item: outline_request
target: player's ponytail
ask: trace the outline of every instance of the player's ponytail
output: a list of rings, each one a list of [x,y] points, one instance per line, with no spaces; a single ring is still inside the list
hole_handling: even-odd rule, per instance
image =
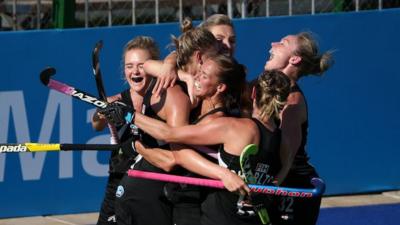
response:
[[[301,61],[299,65],[299,77],[310,75],[317,75],[317,76],[321,75],[330,68],[333,63],[332,51],[329,51],[322,54],[319,51],[318,43],[317,42],[311,33],[307,32],[303,32],[296,35],[298,43],[298,47],[295,54],[301,57]]]

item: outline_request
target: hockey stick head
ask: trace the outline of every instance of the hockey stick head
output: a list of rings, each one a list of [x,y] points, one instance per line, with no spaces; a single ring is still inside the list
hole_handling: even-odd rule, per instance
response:
[[[254,144],[249,144],[251,145],[247,145],[243,150],[240,156],[240,163],[241,169],[245,177],[246,182],[251,184],[255,183],[255,179],[252,170],[250,160],[250,156],[252,155],[256,155],[258,152],[258,146]]]
[[[316,190],[314,194],[318,196],[322,195],[325,191],[326,186],[324,181],[320,178],[312,178],[311,183],[315,188],[315,190]]]
[[[56,74],[56,69],[52,67],[49,67],[45,68],[45,69],[41,71],[40,75],[40,79],[42,83],[46,86],[49,84],[50,78],[52,76]]]

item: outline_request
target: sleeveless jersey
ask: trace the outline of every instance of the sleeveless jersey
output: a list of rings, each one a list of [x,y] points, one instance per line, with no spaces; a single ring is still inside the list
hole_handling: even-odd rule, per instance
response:
[[[172,206],[165,197],[163,193],[164,182],[130,177],[125,174],[117,190],[116,216],[117,218],[118,224],[126,225],[130,224],[139,225],[172,225]],[[150,100],[155,82],[152,82],[149,87],[145,95],[143,100],[144,114],[150,117],[163,121],[152,108]],[[162,173],[164,171],[154,166],[144,158],[141,157],[130,167],[134,169],[145,171]],[[140,130],[142,144],[151,148],[165,147],[148,134]]]
[[[238,212],[237,203],[240,196],[235,193],[233,193],[226,190],[213,190],[207,197],[207,198],[202,205],[203,214],[202,219],[202,224],[205,225],[219,224],[223,225],[238,224],[243,225],[258,224],[262,224],[257,214],[251,215],[239,215]],[[251,119],[256,123],[259,130],[261,139],[260,140],[258,154],[250,159],[254,173],[259,172],[263,172],[266,178],[265,183],[272,182],[274,177],[280,168],[279,150],[280,136],[280,131],[277,129],[272,132],[266,128],[262,123],[255,119]],[[240,161],[240,156],[230,154],[221,148],[219,152],[219,164],[233,171],[238,174],[241,174]]]
[[[151,106],[151,98],[152,94],[151,90],[152,90],[155,84],[153,81],[145,95],[143,100],[143,104],[145,108],[144,111],[144,115],[148,116],[148,117],[152,118],[165,122],[165,120],[164,120],[158,116]],[[141,139],[144,144],[150,148],[162,148],[169,149],[169,145],[164,143],[160,142],[148,134],[141,130],[140,131],[141,135]],[[165,172],[161,169],[153,165],[145,159],[142,157],[139,161],[134,164],[134,169],[152,172],[157,172],[161,173]]]
[[[207,193],[206,189],[199,186],[189,185],[183,185],[175,183],[167,183],[164,189],[164,192],[169,200],[176,205],[179,205],[180,207],[191,206],[194,204],[200,204],[200,202],[204,200],[204,198]],[[172,173],[176,175],[186,176],[193,177],[202,177],[199,175],[191,172],[181,167],[177,167]],[[199,117],[191,122],[191,124],[196,124],[198,123],[207,116],[217,112],[225,112],[225,109],[221,107],[214,109]],[[210,157],[203,153],[197,152],[207,159],[216,163],[217,163],[215,159]],[[221,145],[213,145],[211,146],[206,146],[217,151]],[[195,111],[192,115],[197,113]]]
[[[321,201],[321,197],[309,198],[296,198],[288,196],[276,196],[276,205],[270,215],[271,221],[275,224],[290,225],[307,224],[311,225],[316,224],[318,218]],[[286,187],[303,188],[313,188],[313,186],[310,182],[313,177],[319,177],[313,166],[309,162],[309,158],[305,150],[307,140],[308,128],[308,115],[307,116],[307,120],[301,125],[302,135],[301,144],[295,156],[291,169],[281,185]],[[292,87],[290,93],[299,92],[304,96],[304,95],[300,88],[296,85]],[[307,104],[306,101],[306,109],[308,114]]]
[[[120,143],[127,143],[122,145],[122,149],[112,151],[109,162],[109,173],[121,174],[123,175],[129,168],[137,154],[133,151],[130,144],[128,143],[131,138],[131,134],[130,130],[123,126],[119,126],[121,127],[117,127],[118,134],[120,137]],[[120,93],[122,97],[120,101],[133,108],[134,107],[132,101],[130,93],[130,89],[127,89]]]
[[[316,174],[315,170],[313,166],[309,164],[309,158],[307,153],[305,149],[306,143],[307,145],[308,125],[308,108],[306,100],[305,99],[307,114],[307,119],[301,126],[302,135],[301,144],[296,154],[291,168],[289,174],[294,175],[306,176],[310,174]],[[302,91],[297,84],[295,86],[291,87],[290,93],[299,92],[304,96],[304,95]]]

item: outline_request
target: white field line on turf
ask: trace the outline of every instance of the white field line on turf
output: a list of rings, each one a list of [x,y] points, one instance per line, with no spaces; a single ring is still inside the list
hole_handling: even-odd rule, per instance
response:
[[[396,191],[398,192],[384,192],[383,195],[386,196],[398,199],[400,199],[400,191]]]
[[[74,223],[73,223],[56,218],[47,216],[45,217],[44,218],[55,221],[69,225],[79,225]]]

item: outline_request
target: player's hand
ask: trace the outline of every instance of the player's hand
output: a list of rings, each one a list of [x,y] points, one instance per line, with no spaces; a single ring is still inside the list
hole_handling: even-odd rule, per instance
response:
[[[227,171],[224,176],[223,175],[222,181],[226,189],[227,189],[231,192],[237,192],[241,194],[242,195],[246,195],[250,193],[250,190],[246,183],[245,183],[241,177],[240,177],[235,173],[231,171],[227,170]]]
[[[134,109],[131,107],[121,102],[117,101],[109,104],[104,109],[100,109],[99,112],[101,114],[106,118],[108,122],[115,125],[116,126],[121,126],[125,124],[126,123],[130,123],[133,119],[134,113]]]
[[[152,93],[156,95],[157,96],[161,94],[164,90],[175,85],[175,83],[178,78],[176,67],[176,66],[177,65],[164,62],[161,71],[162,69],[161,75],[162,76],[158,77],[155,85],[152,91]]]

